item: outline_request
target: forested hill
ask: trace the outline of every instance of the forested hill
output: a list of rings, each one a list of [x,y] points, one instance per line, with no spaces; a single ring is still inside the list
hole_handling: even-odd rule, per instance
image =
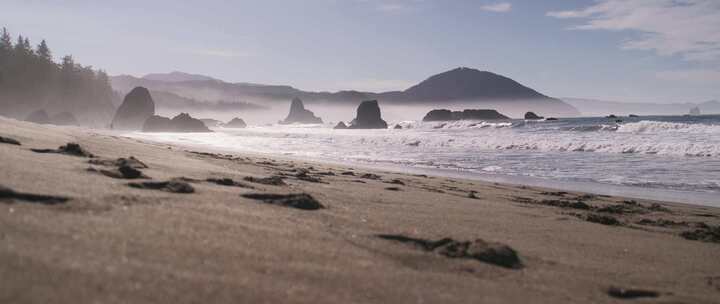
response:
[[[0,36],[0,115],[19,119],[23,119],[33,111],[44,110],[50,115],[66,112],[72,113],[82,125],[101,127],[108,124],[114,112],[113,98],[119,98],[113,91],[106,73],[102,70],[96,71],[89,66],[83,66],[74,62],[71,56],[64,56],[59,64],[54,62],[50,49],[44,39],[34,48],[29,39],[19,34],[15,40],[4,27]]]

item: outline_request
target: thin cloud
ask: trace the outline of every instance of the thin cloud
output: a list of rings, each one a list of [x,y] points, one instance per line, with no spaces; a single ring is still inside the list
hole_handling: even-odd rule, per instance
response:
[[[720,15],[720,1],[714,0],[600,0],[594,5],[577,10],[547,12],[547,16],[564,19],[582,19],[586,22],[571,29],[586,30],[632,31],[640,34],[628,38],[622,45],[622,49],[637,50],[650,50],[664,56],[677,55],[688,61],[712,61],[720,59]]]
[[[512,4],[508,2],[501,2],[499,3],[484,5],[480,7],[481,9],[486,11],[502,13],[511,11],[512,7]]]
[[[720,71],[708,69],[691,69],[687,70],[683,70],[663,71],[656,74],[656,76],[658,79],[676,82],[679,81],[700,84],[720,84]]]

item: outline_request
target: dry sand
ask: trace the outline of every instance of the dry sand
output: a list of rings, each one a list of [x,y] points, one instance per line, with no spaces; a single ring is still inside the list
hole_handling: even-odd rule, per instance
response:
[[[465,180],[399,174],[256,156],[195,153],[176,147],[111,136],[80,128],[43,126],[0,118],[0,136],[18,140],[22,145],[0,143],[0,215],[0,303],[488,303],[600,303],[626,301],[617,296],[639,296],[635,301],[662,303],[720,303],[720,244],[718,240],[720,210],[715,208],[625,199]],[[30,149],[53,149],[73,141],[97,157],[93,158],[55,153],[36,153]],[[139,172],[128,169],[121,174],[111,160],[133,156],[148,166],[135,165],[147,179],[121,179]],[[131,188],[128,183],[160,182],[170,180],[177,182],[151,185],[162,189]],[[260,184],[265,177],[281,175],[284,185]],[[288,199],[265,197],[269,194],[307,194]],[[231,178],[220,183],[206,182],[207,178]]]

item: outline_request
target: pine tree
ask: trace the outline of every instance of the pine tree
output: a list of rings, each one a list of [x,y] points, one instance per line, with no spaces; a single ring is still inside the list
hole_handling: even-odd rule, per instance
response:
[[[0,54],[5,55],[5,54],[9,54],[13,47],[11,40],[11,37],[9,33],[6,28],[2,28],[2,33],[0,36]]]
[[[52,57],[51,52],[45,40],[43,39],[39,45],[38,44],[36,53],[40,58],[45,60],[48,61],[52,61]]]

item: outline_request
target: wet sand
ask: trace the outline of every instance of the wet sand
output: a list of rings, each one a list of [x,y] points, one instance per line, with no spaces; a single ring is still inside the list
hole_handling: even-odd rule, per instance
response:
[[[612,303],[632,298],[642,302],[716,303],[720,295],[720,209],[467,180],[394,173],[252,155],[227,155],[135,140],[79,128],[43,126],[0,118],[0,235],[0,303],[241,303],[245,302],[328,303]]]

